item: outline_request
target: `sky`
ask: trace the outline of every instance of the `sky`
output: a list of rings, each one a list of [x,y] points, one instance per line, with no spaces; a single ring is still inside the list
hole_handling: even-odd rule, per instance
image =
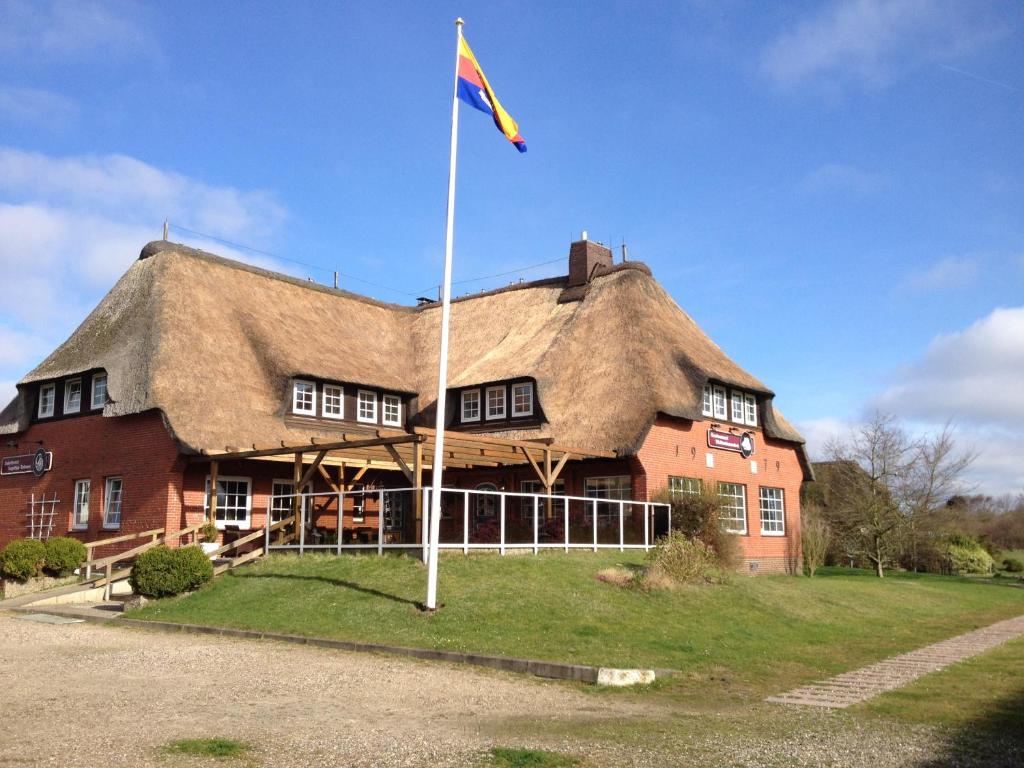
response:
[[[655,3],[617,2],[161,3],[0,0],[0,386],[0,399],[76,327],[169,219],[171,239],[329,284],[338,270],[342,287],[401,304],[435,293],[442,273],[456,15],[500,100],[517,121],[530,151],[521,156],[478,111],[461,115],[454,276],[456,295],[566,272],[567,246],[583,232],[646,264],[674,298],[728,354],[776,393],[776,404],[805,434],[813,457],[877,410],[893,412],[917,435],[953,424],[963,447],[977,452],[967,489],[993,493],[1024,492],[1024,6],[1015,0],[836,0],[778,3],[702,0]]]

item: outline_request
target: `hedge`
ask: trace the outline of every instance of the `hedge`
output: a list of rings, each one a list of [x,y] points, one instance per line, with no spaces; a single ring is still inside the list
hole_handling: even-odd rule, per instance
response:
[[[129,581],[136,594],[157,598],[176,595],[194,589],[213,578],[213,565],[198,546],[189,546],[173,549],[160,545],[144,552],[136,560],[131,570]]]
[[[56,576],[67,576],[82,564],[87,559],[87,551],[83,543],[76,539],[68,537],[57,537],[48,540],[45,544],[45,570]]]
[[[30,578],[40,575],[45,562],[46,548],[42,542],[34,539],[23,539],[10,542],[0,554],[0,569],[4,577],[21,581],[26,581]]]

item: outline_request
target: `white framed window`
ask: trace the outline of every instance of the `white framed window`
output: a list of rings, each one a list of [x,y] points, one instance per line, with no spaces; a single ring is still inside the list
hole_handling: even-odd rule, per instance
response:
[[[709,384],[703,386],[702,415],[710,417],[714,416],[712,386]]]
[[[323,416],[327,418],[340,419],[344,417],[344,391],[342,387],[337,385],[326,384],[323,386],[321,410]]]
[[[676,497],[684,495],[699,495],[702,491],[702,481],[698,478],[675,476],[668,476],[668,483],[669,492],[672,497]]]
[[[43,384],[40,388],[38,411],[38,418],[48,418],[54,416],[55,398],[55,384]]]
[[[506,415],[506,389],[503,385],[502,386],[488,387],[486,391],[486,419],[504,419]]]
[[[534,498],[529,496],[525,496],[521,498],[520,513],[520,519],[524,521],[532,521],[534,512]],[[529,494],[544,494],[544,487],[539,480],[521,481],[519,492]],[[552,494],[564,496],[565,492],[564,480],[558,478],[552,486]],[[556,499],[553,504],[553,513],[557,516],[564,513],[564,499],[561,505]],[[538,513],[542,517],[545,513],[545,500],[540,498],[537,505]]]
[[[619,516],[619,505],[614,501],[623,500],[631,500],[632,496],[631,485],[631,476],[610,476],[585,478],[584,487],[586,497],[607,500],[597,504],[598,522],[606,524],[617,523]],[[590,522],[593,505],[585,504],[585,520]]]
[[[299,380],[295,380],[293,386],[293,398],[292,409],[293,413],[307,415],[316,415],[316,387],[314,382]]]
[[[243,529],[250,528],[251,498],[251,478],[245,477],[218,477],[217,484],[217,505],[215,522],[217,529],[222,529],[228,526],[236,526]],[[206,476],[205,509],[208,517],[210,506],[210,477]]]
[[[103,373],[98,373],[93,376],[91,386],[91,395],[90,404],[92,409],[99,409],[105,406],[107,398],[107,374]]]
[[[759,500],[761,527],[761,534],[767,536],[785,536],[784,507],[784,490],[780,488],[760,487],[759,492]]]
[[[745,423],[750,426],[757,426],[757,404],[755,396],[751,394],[744,394],[745,412]]]
[[[90,492],[91,494],[91,481],[87,479],[75,481],[72,524],[72,528],[76,530],[83,530],[88,527]]]
[[[747,534],[746,503],[746,485],[731,483],[718,483],[719,495],[722,501],[722,506],[720,517],[725,530],[732,533]]]
[[[474,422],[480,420],[480,390],[466,390],[461,393],[461,420],[464,422]]]
[[[513,385],[512,390],[512,417],[528,416],[533,414],[533,382],[525,382]]]
[[[81,411],[82,385],[81,379],[70,379],[64,383],[64,408],[63,412],[66,414],[77,413]]]
[[[121,521],[123,482],[122,477],[109,477],[105,479],[104,500],[104,508],[103,529],[120,529]]]
[[[294,513],[293,503],[294,491],[294,481],[281,479],[273,481],[269,509],[272,524],[291,517]],[[308,496],[303,500],[307,517],[312,510],[313,497]],[[308,484],[305,489],[306,494],[310,492]]]
[[[401,400],[399,396],[385,394],[382,398],[382,418],[383,424],[398,427],[402,426],[401,413]]]
[[[357,421],[365,423],[377,423],[377,395],[374,391],[359,390],[357,397]]]
[[[715,419],[727,419],[727,404],[726,391],[725,387],[724,386],[713,386],[713,415]]]
[[[731,393],[731,420],[738,423],[744,423],[745,419],[744,410],[744,396],[742,392],[733,390]]]

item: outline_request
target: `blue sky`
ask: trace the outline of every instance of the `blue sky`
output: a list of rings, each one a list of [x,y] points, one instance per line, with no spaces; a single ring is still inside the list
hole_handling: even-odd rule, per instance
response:
[[[779,407],[803,428],[814,450],[879,406],[891,410],[925,431],[954,418],[965,442],[981,452],[972,478],[986,490],[1024,490],[1024,6],[1012,1],[858,0],[851,2],[494,3],[25,3],[0,1],[0,262],[8,289],[0,297],[0,386],[4,393],[74,327],[160,229],[162,220],[276,255],[276,259],[172,229],[173,238],[327,282],[338,268],[345,288],[407,303],[440,280],[456,15],[466,18],[466,34],[504,105],[519,122],[530,152],[520,156],[479,112],[462,111],[456,228],[456,281],[517,270],[517,274],[460,284],[457,293],[563,272],[569,242],[583,230],[647,263],[683,308],[732,356],[776,391]]]

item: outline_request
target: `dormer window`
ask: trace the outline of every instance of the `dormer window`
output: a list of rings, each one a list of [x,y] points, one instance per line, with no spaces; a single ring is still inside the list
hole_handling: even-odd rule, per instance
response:
[[[364,390],[359,390],[357,401],[357,421],[365,423],[376,423],[377,419],[377,396],[375,392]]]
[[[738,423],[745,423],[744,406],[744,393],[734,390],[731,393],[731,420]]]
[[[91,408],[95,410],[105,407],[107,396],[107,374],[103,373],[97,373],[92,378],[91,401]]]
[[[525,383],[514,384],[512,388],[512,417],[518,417],[533,415],[533,382],[523,382]]]
[[[714,418],[723,420],[727,419],[727,408],[726,391],[725,386],[713,386],[713,414]]]
[[[488,387],[486,391],[486,418],[490,420],[493,419],[504,419],[506,415],[506,386],[502,386]]]
[[[461,395],[461,407],[462,421],[466,422],[479,421],[480,417],[480,390],[464,390]]]
[[[311,415],[316,415],[316,406],[315,399],[316,388],[314,382],[299,380],[295,380],[293,387],[293,398],[292,409],[294,414]]]
[[[82,384],[81,379],[71,379],[66,382],[64,386],[64,407],[63,412],[66,414],[78,413],[81,408]]]
[[[40,387],[38,414],[38,418],[49,418],[54,415],[55,401],[55,384],[45,384]]]
[[[323,386],[322,403],[322,413],[325,418],[340,419],[344,417],[344,391],[342,387],[337,385],[326,384]]]
[[[712,385],[708,384],[703,387],[703,394],[702,415],[709,417],[714,417]]]
[[[702,412],[704,416],[720,420],[728,420],[734,423],[755,427],[758,423],[757,404],[757,399],[754,394],[740,390],[727,390],[725,386],[708,384],[703,387],[702,400]]]
[[[745,423],[750,426],[757,426],[757,405],[755,396],[751,394],[744,394],[745,408]]]
[[[382,400],[382,421],[384,425],[399,427],[402,425],[401,416],[401,399],[395,395],[383,395]]]

